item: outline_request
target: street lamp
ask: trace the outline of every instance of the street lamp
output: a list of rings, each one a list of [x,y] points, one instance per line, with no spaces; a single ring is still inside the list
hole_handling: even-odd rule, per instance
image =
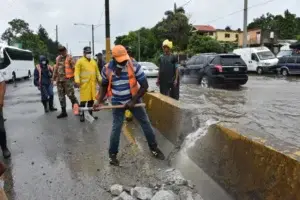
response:
[[[76,23],[73,24],[76,26],[87,26],[92,27],[92,53],[94,57],[94,32],[95,28],[97,28],[102,25],[105,25],[103,24],[97,24],[99,25],[90,24]]]

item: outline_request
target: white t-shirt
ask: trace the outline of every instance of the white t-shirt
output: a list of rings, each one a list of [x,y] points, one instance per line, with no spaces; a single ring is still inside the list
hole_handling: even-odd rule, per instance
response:
[[[5,79],[4,77],[3,72],[0,71],[0,83],[6,80]]]

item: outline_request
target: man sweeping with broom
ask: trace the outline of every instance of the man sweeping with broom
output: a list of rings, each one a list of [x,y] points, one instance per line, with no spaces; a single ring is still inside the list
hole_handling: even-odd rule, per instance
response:
[[[100,97],[94,107],[95,110],[100,110],[106,94],[111,97],[112,105],[122,105],[122,108],[114,108],[112,112],[113,116],[112,133],[111,131],[109,153],[110,164],[118,166],[119,162],[117,158],[121,131],[123,123],[125,110],[129,109],[141,126],[147,140],[151,152],[154,157],[162,160],[165,158],[163,154],[159,149],[155,137],[154,132],[145,109],[142,107],[135,107],[135,105],[141,102],[141,98],[145,93],[149,86],[145,75],[140,65],[136,62],[132,62],[124,46],[120,45],[116,45],[112,50],[113,60],[106,64],[101,73],[102,79],[102,84],[100,90]]]

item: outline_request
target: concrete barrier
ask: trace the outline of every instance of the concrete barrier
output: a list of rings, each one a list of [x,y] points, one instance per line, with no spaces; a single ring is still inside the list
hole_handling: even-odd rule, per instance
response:
[[[262,142],[255,141],[231,129],[226,128],[220,124],[209,126],[207,134],[196,142],[196,144],[187,151],[188,156],[206,173],[230,193],[235,199],[276,200],[300,200],[300,152],[281,152],[274,147],[267,146]],[[182,137],[186,135],[186,131],[192,132],[195,127],[189,129],[187,126],[191,125],[190,120],[193,113],[186,109],[184,105],[159,94],[152,94],[150,93],[145,96],[144,100],[147,105],[149,116],[154,126],[172,142],[177,142]]]
[[[193,115],[191,111],[183,104],[173,99],[163,95],[159,93],[147,93],[143,99],[146,104],[146,109],[152,124],[156,128],[170,141],[175,145],[180,144],[187,134],[195,130],[197,128],[193,126],[191,119]]]

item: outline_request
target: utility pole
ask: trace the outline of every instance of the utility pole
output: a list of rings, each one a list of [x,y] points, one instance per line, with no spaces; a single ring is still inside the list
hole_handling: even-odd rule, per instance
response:
[[[56,43],[58,49],[58,25],[56,25],[56,30],[55,28],[56,34]]]
[[[138,60],[140,63],[140,58],[141,52],[140,54],[141,49],[140,44],[140,31],[138,31]]]
[[[95,55],[94,50],[94,24],[92,24],[92,54],[94,58],[94,53]]]
[[[106,38],[106,62],[108,63],[110,61],[111,57],[110,39],[110,19],[109,0],[105,0],[105,22]]]
[[[248,32],[247,28],[248,20],[248,0],[244,0],[244,26],[243,30],[244,28],[243,32],[244,30],[243,37],[243,48],[246,48],[248,43]]]

